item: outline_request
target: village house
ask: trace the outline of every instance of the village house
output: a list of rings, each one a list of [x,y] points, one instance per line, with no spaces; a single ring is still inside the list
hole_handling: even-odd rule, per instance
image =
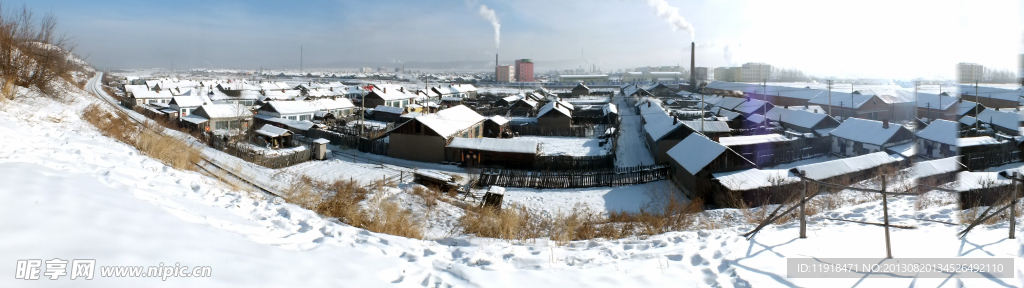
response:
[[[920,131],[916,134],[919,156],[928,159],[935,159],[951,157],[958,155],[957,138],[958,140],[959,123],[947,120],[940,119],[931,122],[928,126]]]
[[[513,116],[524,117],[533,116],[539,106],[539,103],[536,101],[528,99],[524,99],[517,101],[513,102],[509,109],[509,115]]]
[[[254,132],[252,142],[258,146],[274,149],[285,148],[290,144],[294,134],[292,131],[274,126],[270,124],[265,124]]]
[[[253,114],[246,106],[231,104],[207,104],[195,109],[192,114],[181,118],[185,124],[189,127],[200,131],[220,133],[225,132],[232,134],[247,130],[252,124],[253,118]]]
[[[895,117],[895,104],[897,101],[890,96],[882,95],[865,95],[858,92],[850,93],[831,91],[831,102],[829,102],[829,97],[821,95],[809,101],[808,103],[821,106],[825,109],[830,109],[832,117],[851,118],[856,118],[872,120],[887,120],[892,121]]]
[[[946,93],[938,94],[922,93],[918,92],[917,95],[917,117],[930,120],[937,119],[943,119],[953,121],[959,120],[958,114],[960,111],[959,106],[960,102],[958,98],[950,96]]]
[[[967,101],[960,98],[959,104],[957,106],[957,120],[966,116],[974,116],[978,115],[982,111],[986,110],[985,106],[972,101]]]
[[[453,163],[459,163],[466,167],[477,167],[523,169],[532,169],[539,150],[539,142],[535,139],[507,139],[485,138],[453,138],[446,147],[446,162]]]
[[[713,173],[734,171],[755,168],[754,164],[734,151],[697,133],[688,136],[667,152],[671,160],[670,173],[670,178],[684,193],[690,199],[704,199],[714,206],[715,199],[711,193],[712,186],[711,182]]]
[[[841,125],[837,120],[824,114],[813,113],[805,110],[794,110],[783,107],[775,107],[769,110],[766,117],[770,121],[774,122],[784,129],[804,133],[812,133],[819,137],[826,136],[832,130]]]
[[[843,157],[863,155],[880,151],[883,151],[888,148],[913,142],[915,136],[912,131],[900,125],[891,124],[887,121],[880,121],[851,118],[845,121],[835,129],[829,132],[833,139],[832,148],[832,153]]]
[[[548,103],[539,109],[537,116],[538,127],[543,129],[562,128],[568,128],[572,126],[572,113],[574,106],[563,101],[553,101]]]
[[[666,85],[662,83],[654,83],[643,88],[648,92],[654,96],[659,97],[668,97],[673,95],[673,89]]]
[[[578,83],[572,90],[571,94],[574,98],[575,97],[590,95],[591,91],[590,92],[591,89],[582,83]]]
[[[1021,91],[989,87],[969,85],[959,85],[960,98],[979,103],[989,108],[1016,108],[1020,106]]]
[[[260,115],[273,118],[281,118],[299,121],[313,121],[313,120],[318,109],[311,103],[306,101],[273,101],[265,104],[257,110],[257,115]]]
[[[315,119],[326,119],[331,118],[336,119],[345,118],[353,114],[355,107],[353,103],[348,99],[343,98],[333,99],[326,98],[309,101],[317,111],[313,113]]]
[[[375,85],[372,90],[368,91],[364,98],[365,103],[363,105],[366,107],[375,107],[379,105],[402,108],[410,104],[414,104],[414,100],[417,96],[411,93],[407,93],[403,87],[388,86],[377,88]]]
[[[394,123],[401,122],[401,116],[405,113],[405,109],[401,108],[381,105],[377,105],[373,110],[373,119],[377,121],[385,122],[390,123]]]
[[[762,135],[757,135],[739,136],[720,138],[718,142],[722,145],[727,147],[754,163],[758,167],[780,164],[773,158],[777,152],[786,151],[799,151],[802,149],[794,149],[803,146],[803,141],[797,141],[801,139],[792,139],[779,134],[766,134]],[[801,157],[795,156],[789,159],[796,160],[801,159]]]
[[[155,91],[135,89],[127,94],[127,101],[124,103],[127,108],[132,108],[136,105],[151,104],[163,104],[165,105],[172,100],[173,96],[170,92],[164,91]]]
[[[1021,127],[1023,116],[1014,108],[1004,109],[987,109],[979,113],[975,118],[982,123],[990,124],[991,128],[997,132],[1012,136],[1020,136],[1019,128]]]
[[[197,109],[201,106],[207,104],[212,104],[214,103],[209,103],[203,100],[202,97],[194,96],[174,96],[168,104],[169,108],[177,113],[178,117],[182,117],[190,115]]]
[[[441,85],[430,89],[436,97],[443,98],[447,97],[462,98],[476,99],[478,94],[478,89],[474,86],[470,84],[450,84],[446,85]]]
[[[492,138],[508,138],[503,136],[509,132],[509,125],[510,121],[506,118],[501,116],[490,116],[484,123],[483,130],[484,128],[484,133],[483,137]]]
[[[467,107],[461,105],[439,111],[435,113],[418,117],[404,123],[390,132],[389,137],[389,143],[388,156],[401,159],[425,162],[440,163],[445,160],[445,148],[452,139],[457,137],[464,138],[481,138],[483,134],[483,123],[486,118]]]

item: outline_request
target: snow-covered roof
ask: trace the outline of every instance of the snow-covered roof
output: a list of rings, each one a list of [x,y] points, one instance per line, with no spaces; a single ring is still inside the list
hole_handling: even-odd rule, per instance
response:
[[[613,114],[618,114],[618,109],[616,105],[611,103],[610,103],[603,105],[602,109],[604,114],[604,115]]]
[[[131,94],[137,99],[170,99],[174,96],[168,91],[164,90],[158,91],[160,92],[155,91],[145,90],[136,90]]]
[[[963,100],[965,101],[960,102],[958,108],[958,115],[963,115],[970,112],[974,112],[976,108],[980,114],[980,111],[985,109],[984,105],[978,106],[977,102]]]
[[[960,124],[959,123],[947,120],[937,119],[939,120],[935,120],[924,129],[917,133],[917,137],[928,140],[944,144],[956,146],[957,144],[958,133]]]
[[[959,102],[959,98],[943,94],[935,94],[918,92],[916,102],[918,108],[934,109],[943,111],[949,109]],[[898,90],[896,94],[908,95],[912,97],[914,92],[908,91]]]
[[[385,101],[398,100],[411,99],[417,96],[413,94],[402,91],[406,89],[399,86],[389,85],[380,85],[383,87],[374,86],[373,93]]]
[[[750,101],[745,101],[740,103],[730,110],[742,113],[747,114],[758,112],[762,112],[766,103],[765,101],[753,99],[748,100]]]
[[[966,191],[978,189],[984,189],[1004,186],[1008,186],[1013,184],[1012,180],[1004,178],[998,175],[1000,172],[976,172],[964,171],[957,174],[956,186],[955,190],[962,191]]]
[[[765,122],[765,117],[760,114],[750,114],[747,118],[746,120],[756,123],[761,123]]]
[[[1001,142],[994,138],[987,136],[983,136],[979,137],[973,137],[957,138],[956,143],[957,147],[969,147],[974,146],[989,145],[998,144]]]
[[[974,126],[977,122],[977,118],[976,118],[972,116],[963,116],[959,121],[959,123],[969,126]]]
[[[454,138],[447,147],[453,148],[468,149],[487,151],[511,153],[537,154],[539,145],[538,140],[532,139],[509,139],[487,138]]]
[[[859,108],[870,100],[876,96],[874,95],[870,95],[851,93],[832,91],[831,94],[831,105],[837,107],[841,106],[849,108],[852,100],[854,104],[852,108]],[[829,105],[829,96],[827,94],[820,94],[816,97],[809,100],[809,104],[821,105],[825,106]]]
[[[902,157],[898,158],[890,156],[887,152],[877,152],[859,156],[817,163],[794,167],[800,171],[806,171],[807,177],[816,180],[823,180],[833,177],[874,168],[883,165],[898,162]]]
[[[822,121],[828,115],[814,113],[804,110],[796,110],[788,109],[777,106],[768,111],[767,116],[770,120],[778,122],[781,118],[782,123],[788,124],[794,126],[810,129]]]
[[[959,161],[959,156],[926,161],[919,161],[914,163],[914,176],[915,178],[932,176],[947,173],[954,172],[967,169]]]
[[[310,101],[316,109],[321,110],[327,110],[342,109],[355,108],[354,104],[348,99],[341,98],[343,99],[319,99],[312,101]]]
[[[171,102],[175,104],[179,107],[197,107],[206,104],[201,97],[195,96],[173,96]]]
[[[915,142],[909,142],[904,144],[893,146],[886,148],[886,150],[900,155],[904,157],[912,157],[917,154],[917,146]]]
[[[692,174],[696,174],[710,163],[728,148],[707,138],[694,132],[672,148],[667,151],[667,155]]]
[[[375,111],[393,114],[401,114],[405,111],[404,110],[403,108],[388,106],[383,105],[379,105],[374,108]]]
[[[463,105],[460,105],[439,111],[436,113],[422,116],[415,119],[437,133],[441,136],[447,138],[460,131],[468,128],[486,119],[476,112]]]
[[[1019,102],[1021,96],[1024,92],[1017,90],[1004,89],[992,87],[978,86],[977,88],[973,85],[959,85],[959,90],[960,94],[965,95],[978,96],[982,98],[991,98],[1009,101]]]
[[[799,182],[800,178],[793,175],[786,169],[762,170],[753,168],[744,170],[718,173],[713,173],[712,176],[717,180],[726,188],[733,191],[744,191],[767,187],[771,187],[774,185],[781,185]]]
[[[666,114],[648,114],[645,118],[647,123],[644,125],[644,129],[654,141],[659,141],[663,137],[674,131],[683,125],[681,122]]]
[[[255,131],[255,133],[269,137],[279,137],[291,133],[289,130],[277,127],[269,124],[262,125],[262,127]]]
[[[509,122],[510,121],[506,118],[502,116],[498,115],[494,116],[492,116],[488,119],[495,123],[499,125],[503,125]]]
[[[267,90],[263,91],[261,100],[265,101],[269,99],[270,100],[294,100],[301,95],[301,91],[297,90]]]
[[[727,122],[719,121],[703,121],[696,120],[698,121],[679,121],[689,127],[694,131],[705,133],[729,133],[733,130],[729,127]],[[703,132],[701,128],[701,127],[703,126]]]
[[[282,115],[314,113],[317,109],[312,103],[305,101],[272,101],[265,104]]]
[[[1019,127],[1022,119],[1021,115],[1017,113],[1009,111],[999,111],[995,109],[987,109],[980,112],[976,118],[984,123],[988,123],[1008,129],[1015,130]]]
[[[251,117],[253,114],[244,105],[238,104],[210,104],[201,106],[197,109],[202,109],[204,113],[213,119],[216,118],[226,118],[247,117]]]
[[[572,117],[572,111],[560,104],[556,101],[553,101],[546,104],[539,110],[537,115],[538,117],[546,115],[549,112],[553,110],[558,112],[568,117]]]
[[[719,138],[719,143],[725,146],[735,146],[759,144],[766,143],[770,143],[791,141],[791,139],[785,137],[785,136],[777,134],[767,134],[763,135],[757,135],[741,136],[725,137]]]
[[[196,124],[200,124],[209,121],[209,119],[204,118],[200,116],[193,114],[188,115],[180,118],[183,122],[184,121]]]
[[[901,129],[905,129],[900,125],[890,123],[888,128],[883,128],[883,122],[879,121],[854,118],[849,118],[841,124],[835,129],[830,132],[830,135],[856,141],[880,146],[884,144],[894,136]]]

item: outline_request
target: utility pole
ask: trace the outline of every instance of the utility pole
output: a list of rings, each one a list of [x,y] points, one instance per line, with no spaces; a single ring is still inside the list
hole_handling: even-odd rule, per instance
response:
[[[832,114],[832,108],[833,104],[831,100],[831,91],[833,83],[833,80],[827,80],[828,90],[828,94],[829,100],[828,105],[829,103],[828,110],[829,108],[828,114],[830,117],[834,117],[836,115]]]
[[[304,47],[300,45],[300,76],[303,71],[304,53]]]
[[[366,92],[364,88],[360,89],[362,94],[361,101],[361,107],[362,111],[360,113],[360,138],[363,135],[365,126],[365,98]]]
[[[919,119],[918,111],[919,107],[918,91],[918,87],[920,82],[919,80],[915,80],[914,82],[914,86],[915,90],[914,89],[915,102],[914,117],[915,119]]]
[[[975,125],[976,131],[979,127],[978,122],[980,121],[977,117],[979,116],[978,113],[978,107],[980,104],[978,96],[979,95],[978,90],[978,82],[976,79],[975,88],[976,103],[975,106],[975,118],[976,118]]]
[[[766,130],[767,128],[767,105],[768,101],[767,100],[767,95],[766,88],[767,76],[764,80],[763,85],[763,91],[762,95],[763,101],[765,103],[762,103],[763,107],[763,112],[762,116],[765,116],[762,118],[765,118],[763,123],[762,124]]]

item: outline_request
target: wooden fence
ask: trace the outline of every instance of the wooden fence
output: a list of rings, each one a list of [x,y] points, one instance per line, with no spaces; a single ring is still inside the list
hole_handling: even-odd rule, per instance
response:
[[[541,171],[570,170],[599,169],[614,168],[615,157],[614,153],[609,155],[589,156],[538,156],[534,162],[534,170]]]
[[[968,153],[964,153],[961,157],[961,162],[966,166],[969,171],[979,171],[987,168],[999,166],[1011,163],[1024,161],[1020,150],[1013,148],[1008,149],[1002,149],[987,151],[981,151]]]
[[[669,166],[665,165],[651,165],[649,166],[627,167],[607,169],[603,169],[560,171],[542,171],[498,169],[486,168],[481,170],[478,183],[482,186],[489,186],[493,185],[506,187],[545,188],[575,188],[621,186],[645,183],[667,179]]]
[[[551,127],[542,127],[535,125],[510,125],[508,130],[521,136],[551,136],[570,137],[593,138],[603,136],[609,125],[583,125],[567,127],[559,127],[555,128]]]
[[[353,135],[346,135],[331,131],[327,131],[315,129],[311,129],[307,131],[306,136],[311,139],[316,139],[320,138],[327,139],[333,145],[344,147],[351,149],[355,149],[361,152],[379,155],[387,155],[389,148],[389,143],[383,138],[373,140]]]
[[[286,154],[278,155],[268,155],[263,151],[256,150],[249,146],[236,142],[227,142],[211,140],[210,146],[216,149],[243,160],[249,162],[265,167],[273,169],[280,169],[311,160],[312,156],[312,148],[299,141],[292,141],[292,147],[304,146],[306,149]],[[219,137],[212,137],[209,139],[216,139]]]

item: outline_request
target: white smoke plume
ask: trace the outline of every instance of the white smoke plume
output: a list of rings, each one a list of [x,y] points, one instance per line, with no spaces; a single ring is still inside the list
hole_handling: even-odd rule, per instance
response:
[[[684,31],[691,35],[691,39],[695,38],[694,29],[691,23],[689,23],[686,19],[679,15],[679,9],[671,5],[664,0],[644,0],[648,5],[656,10],[656,15],[669,23],[674,31]]]
[[[492,26],[494,30],[495,38],[496,48],[500,47],[500,29],[501,25],[497,16],[494,10],[489,8],[485,5],[480,5],[478,12],[480,16],[489,21]]]
[[[494,30],[495,36],[495,40],[496,48],[500,48],[500,29],[501,25],[499,20],[494,10],[482,4],[479,4],[477,0],[465,0],[466,6],[472,9],[477,9],[478,15],[486,20],[488,20],[492,26]]]

